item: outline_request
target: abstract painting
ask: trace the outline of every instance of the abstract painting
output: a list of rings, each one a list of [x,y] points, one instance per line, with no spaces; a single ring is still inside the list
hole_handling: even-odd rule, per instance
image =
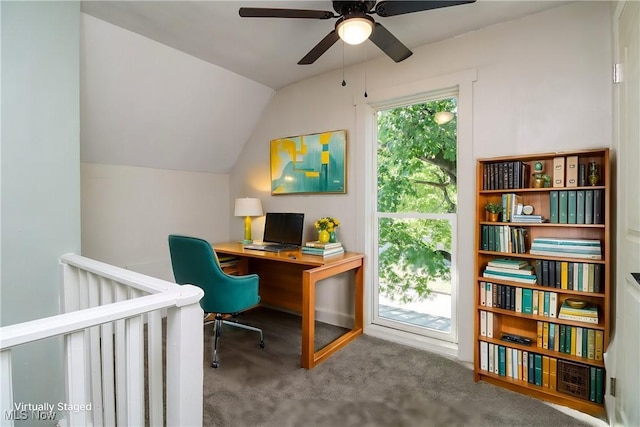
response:
[[[308,193],[346,193],[346,130],[340,130],[304,135],[276,139],[271,141],[270,149],[271,191],[272,195]]]

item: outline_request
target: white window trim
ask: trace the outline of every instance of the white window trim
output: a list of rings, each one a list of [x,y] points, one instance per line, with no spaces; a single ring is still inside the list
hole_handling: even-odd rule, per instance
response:
[[[376,182],[374,157],[376,144],[374,140],[376,121],[375,113],[378,109],[408,104],[413,100],[418,101],[454,91],[458,97],[458,152],[457,163],[459,171],[467,171],[458,175],[458,217],[456,235],[457,258],[462,259],[473,259],[474,219],[475,160],[472,136],[473,84],[477,79],[477,69],[470,69],[370,92],[368,98],[356,103],[355,158],[364,159],[356,165],[357,176],[365,177],[356,185],[357,218],[364,218],[363,226],[357,229],[357,246],[364,248],[365,254],[369,255],[375,250],[374,243],[372,213],[376,211],[376,201],[372,196]],[[473,360],[474,308],[475,303],[473,290],[474,278],[473,267],[455,271],[457,281],[455,299],[455,326],[458,342],[454,343],[412,334],[400,334],[372,324],[372,315],[374,298],[372,286],[373,268],[369,264],[365,270],[365,333],[464,360]]]

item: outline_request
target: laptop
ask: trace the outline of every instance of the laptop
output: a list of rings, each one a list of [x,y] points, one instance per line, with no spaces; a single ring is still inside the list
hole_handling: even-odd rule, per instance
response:
[[[299,249],[302,243],[302,237],[304,222],[304,213],[278,213],[268,212],[266,215],[264,232],[262,241],[249,244],[244,246],[245,249],[261,250],[271,252],[278,252]]]

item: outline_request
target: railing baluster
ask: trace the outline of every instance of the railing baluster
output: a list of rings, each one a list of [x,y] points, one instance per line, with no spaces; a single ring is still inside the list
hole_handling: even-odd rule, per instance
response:
[[[127,418],[128,408],[127,383],[126,360],[126,345],[125,320],[119,320],[114,322],[115,334],[115,371],[116,407],[117,425],[129,425]],[[127,299],[127,289],[122,285],[108,281],[115,286],[115,301],[121,301]]]
[[[85,362],[85,332],[82,330],[77,332],[71,333],[65,336],[65,375],[67,383],[66,386],[66,403],[69,405],[86,405],[90,402],[87,390]],[[66,414],[70,426],[88,426],[89,422],[88,411],[80,410],[69,410]]]
[[[128,411],[127,415],[128,425],[144,425],[144,412],[145,407],[144,400],[144,353],[142,316],[136,316],[126,320],[126,336],[127,358],[126,362],[127,372],[127,383]]]
[[[195,394],[189,391],[202,390],[203,384],[203,327],[190,328],[186,326],[202,322],[203,314],[202,308],[198,304],[188,306],[168,308],[167,317],[167,337],[166,341],[167,361],[167,426],[197,426],[202,425],[202,415],[203,395],[201,391]]]
[[[100,336],[101,330],[100,326],[96,326],[89,329],[89,357],[88,355],[90,390],[91,400],[93,404],[91,415],[94,425],[103,425],[102,384],[102,379],[100,350],[101,342]],[[99,284],[99,277],[91,273],[88,273],[88,294],[90,307],[95,307],[100,305]]]
[[[164,426],[163,413],[164,404],[163,399],[163,391],[164,387],[163,380],[162,347],[162,318],[160,310],[147,313],[147,325],[148,379],[149,411],[149,420],[151,426]]]
[[[7,413],[12,413],[13,409],[12,377],[11,358],[11,350],[5,350],[0,352],[0,375],[2,379],[0,383],[0,409],[2,412],[2,416],[0,419],[0,426],[5,427],[14,427],[13,417],[6,416]]]

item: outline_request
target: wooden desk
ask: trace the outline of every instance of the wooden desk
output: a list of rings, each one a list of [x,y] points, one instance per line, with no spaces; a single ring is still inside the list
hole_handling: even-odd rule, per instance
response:
[[[303,254],[299,250],[276,253],[245,249],[239,242],[213,244],[214,251],[221,255],[233,255],[239,257],[241,274],[256,273],[260,275],[260,294],[262,303],[285,308],[302,313],[302,347],[301,366],[307,369],[312,368],[363,333],[364,287],[364,254],[347,252],[341,256],[334,256],[326,258]],[[315,329],[315,296],[316,282],[352,270],[355,274],[354,294],[355,310],[355,320],[353,328],[318,351],[314,351]]]

